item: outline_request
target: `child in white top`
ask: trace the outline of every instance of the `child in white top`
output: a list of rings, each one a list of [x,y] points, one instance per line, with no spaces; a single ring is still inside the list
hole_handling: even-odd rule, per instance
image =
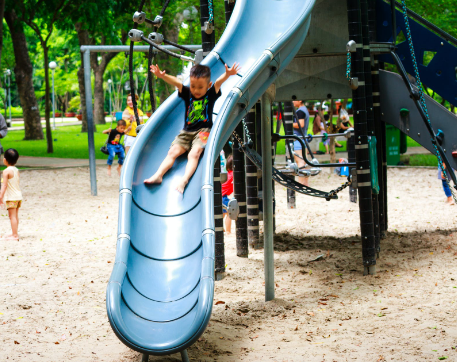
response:
[[[19,155],[17,150],[11,148],[5,151],[3,163],[7,167],[3,172],[3,183],[0,192],[0,205],[6,204],[11,224],[12,234],[4,237],[7,240],[19,240],[18,233],[18,225],[19,221],[18,216],[18,212],[22,202],[22,195],[19,183],[19,172],[15,165],[18,161]]]

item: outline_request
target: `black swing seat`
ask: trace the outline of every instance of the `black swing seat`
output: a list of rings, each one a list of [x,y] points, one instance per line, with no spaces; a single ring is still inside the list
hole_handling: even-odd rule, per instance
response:
[[[307,186],[302,185],[293,179],[285,175],[277,169],[273,167],[272,172],[272,176],[275,181],[283,186],[287,188],[308,196],[324,198],[328,200],[331,199],[338,199],[337,195],[330,196],[328,192],[317,190]],[[251,160],[258,169],[262,170],[262,157],[254,150],[250,148],[243,144],[241,147],[246,156]]]

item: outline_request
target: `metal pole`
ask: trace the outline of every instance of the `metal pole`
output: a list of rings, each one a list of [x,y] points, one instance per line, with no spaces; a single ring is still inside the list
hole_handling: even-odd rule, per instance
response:
[[[86,98],[86,109],[87,115],[88,135],[89,157],[91,192],[91,196],[97,196],[96,169],[95,151],[94,140],[94,126],[93,119],[92,100],[91,79],[90,56],[90,50],[86,50],[83,55],[84,67],[85,94]]]
[[[259,234],[259,211],[258,188],[257,168],[248,157],[246,160],[246,186],[247,208],[248,236],[249,243],[252,248],[256,249],[260,249]],[[246,117],[246,123],[250,137],[253,142],[252,148],[256,150],[256,133],[255,118],[256,116],[255,105],[248,113]]]
[[[246,181],[245,158],[244,154],[240,149],[238,142],[233,142],[233,172],[234,192],[234,196],[238,203],[239,207],[239,214],[236,223],[236,241],[237,257],[248,257],[248,241],[247,222],[246,199]],[[237,135],[243,135],[244,131],[241,121],[236,128]]]
[[[293,117],[294,119],[293,112],[293,107],[294,107],[292,102],[284,102],[284,107],[283,118],[285,135],[293,135],[293,122],[294,124]],[[287,205],[288,209],[296,209],[296,194],[294,190],[287,189]],[[289,152],[291,148],[293,151],[293,141],[289,140],[286,140],[286,162],[290,161],[291,163],[295,163],[294,155]],[[282,106],[280,103],[280,108],[282,111]],[[290,149],[289,148],[290,143]]]
[[[275,296],[274,273],[273,222],[273,208],[272,173],[271,133],[271,108],[272,98],[268,91],[262,95],[261,102],[261,112],[262,120],[261,131],[262,135],[261,139],[261,143],[263,162],[262,173],[263,195],[263,212],[264,234],[264,257],[265,279],[265,301],[269,301],[273,300]]]
[[[9,114],[9,118],[10,128],[12,125],[12,121],[11,104],[11,75],[9,72],[8,77],[8,84],[7,82],[8,88],[8,102]]]
[[[53,68],[52,70],[52,99],[53,117],[53,127],[54,131],[56,129],[55,120],[55,96],[54,79],[54,74],[55,70]]]
[[[181,351],[181,354],[182,362],[190,362],[188,355],[187,350],[183,350],[185,351]]]

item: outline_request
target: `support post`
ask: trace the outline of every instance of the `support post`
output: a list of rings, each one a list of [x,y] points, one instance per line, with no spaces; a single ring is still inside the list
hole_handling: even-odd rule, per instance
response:
[[[365,95],[367,114],[367,132],[368,136],[375,137],[375,122],[373,104],[373,92],[372,77],[371,62],[370,39],[368,5],[367,0],[360,0],[361,8],[362,31],[363,45],[363,53],[365,81]],[[379,209],[379,195],[372,192],[373,225],[374,226],[375,246],[376,252],[379,256],[380,248],[380,232]],[[370,173],[377,172],[377,170],[372,170],[370,164]]]
[[[222,280],[225,276],[225,246],[224,237],[223,216],[222,195],[222,191],[220,179],[220,158],[219,156],[215,164],[214,173],[214,207],[215,229],[215,280],[217,281]]]
[[[283,114],[284,126],[285,135],[293,135],[293,130],[294,116],[293,107],[294,107],[292,102],[284,102],[284,110]],[[296,195],[295,190],[287,189],[287,203],[288,209],[296,209]],[[286,140],[286,162],[290,161],[291,163],[295,163],[295,159],[293,155],[290,151],[291,149],[293,152],[293,144],[294,144],[292,140]],[[282,110],[281,104],[280,109]]]
[[[89,156],[90,179],[91,187],[91,196],[97,196],[96,166],[95,152],[94,139],[94,126],[93,119],[92,98],[91,79],[90,56],[90,50],[85,50],[83,55],[84,67],[85,94],[86,98],[86,106],[87,118],[88,134]]]
[[[382,121],[380,103],[380,79],[379,72],[380,68],[379,63],[378,56],[375,54],[372,69],[373,98],[374,120],[374,129],[377,142],[377,151],[378,173],[379,183],[380,189],[378,197],[379,219],[379,225],[380,239],[385,238],[385,216],[386,208],[384,194],[385,190],[384,186],[383,163],[383,159],[382,155],[385,150],[385,144],[383,139],[382,128],[386,126]],[[376,0],[369,0],[368,9],[370,39],[371,43],[376,41]],[[380,243],[375,247],[379,258],[380,248]]]
[[[239,213],[238,218],[236,221],[236,239],[237,257],[248,257],[248,242],[247,223],[246,200],[246,185],[245,158],[244,154],[240,149],[238,142],[233,142],[233,164],[234,196],[238,203],[239,207]],[[244,129],[241,121],[236,128],[236,133],[241,136],[244,134]]]
[[[187,350],[183,350],[185,351],[181,351],[181,357],[183,362],[190,362],[188,355]]]
[[[274,257],[273,234],[273,208],[272,173],[271,133],[271,105],[274,98],[274,93],[275,89],[273,84],[262,96],[261,101],[261,114],[262,118],[261,131],[261,143],[263,162],[262,173],[263,195],[263,212],[264,234],[264,257],[265,279],[265,301],[269,301],[273,300],[275,296],[274,273]]]
[[[375,240],[373,220],[373,213],[369,156],[366,103],[365,98],[365,76],[364,72],[362,28],[360,6],[360,0],[347,0],[349,38],[357,43],[357,51],[352,54],[352,76],[357,77],[359,84],[358,88],[353,91],[353,100],[356,162],[359,202],[359,210],[361,230],[363,263],[364,269],[364,275],[371,274],[375,274],[376,270]]]
[[[143,354],[142,357],[142,362],[148,362],[149,360],[149,355],[147,354]]]
[[[247,216],[248,240],[251,248],[258,249],[261,247],[259,240],[259,211],[258,188],[257,168],[248,157],[246,160],[246,188],[247,210]],[[253,143],[251,147],[256,150],[255,106],[248,113],[246,117],[246,123],[250,137]]]

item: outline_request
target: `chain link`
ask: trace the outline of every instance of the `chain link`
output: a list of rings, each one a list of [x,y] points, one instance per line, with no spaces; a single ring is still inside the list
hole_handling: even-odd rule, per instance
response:
[[[208,22],[211,24],[214,24],[214,11],[213,0],[208,0],[209,16]]]
[[[336,195],[340,192],[344,190],[344,189],[348,187],[352,184],[352,181],[349,176],[348,179],[348,181],[344,184],[337,188],[333,190],[328,193],[328,198],[327,200],[331,199],[329,198]]]
[[[348,50],[347,55],[347,64],[346,73],[346,77],[349,82],[351,81],[351,54]]]
[[[413,65],[417,84],[420,96],[420,101],[421,105],[426,117],[427,122],[431,125],[431,123],[424,95],[418,67],[413,44],[409,20],[407,13],[407,8],[405,0],[402,0],[402,4],[403,16],[406,28],[407,36],[408,43]],[[454,188],[450,184],[450,179],[447,174],[445,167],[444,167],[442,158],[440,154],[437,145],[432,138],[432,144],[434,145],[435,151],[441,170],[454,198],[454,201],[457,205],[457,196]],[[451,169],[449,172],[453,172]]]

